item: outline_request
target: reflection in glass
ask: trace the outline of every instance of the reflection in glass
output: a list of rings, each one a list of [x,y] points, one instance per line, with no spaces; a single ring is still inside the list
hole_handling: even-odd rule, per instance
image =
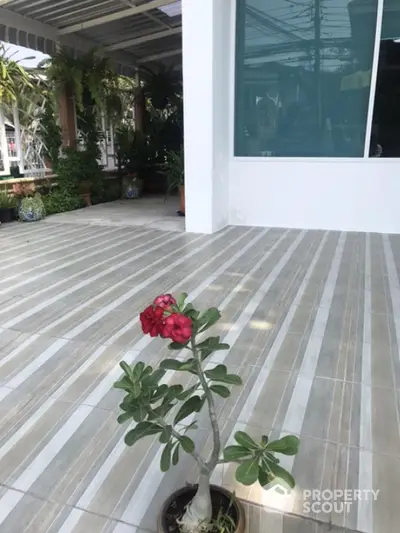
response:
[[[373,119],[370,147],[370,157],[400,157],[400,0],[385,0],[384,4],[380,48],[377,78]]]
[[[235,126],[235,156],[292,157],[363,157],[364,149],[377,11],[377,0],[237,0]]]

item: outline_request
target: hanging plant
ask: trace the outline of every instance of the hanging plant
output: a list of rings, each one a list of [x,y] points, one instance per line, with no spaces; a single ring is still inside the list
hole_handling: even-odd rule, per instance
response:
[[[54,94],[50,91],[46,91],[44,108],[40,117],[40,135],[44,145],[45,155],[47,156],[51,163],[53,170],[57,167],[62,143],[62,138],[61,129],[57,121],[55,107]]]
[[[141,70],[142,76],[144,80],[143,92],[146,98],[148,98],[156,109],[162,110],[166,109],[168,105],[175,104],[179,96],[182,92],[182,83],[180,74],[171,67],[167,67],[162,65],[156,72],[146,67],[142,67]]]
[[[12,59],[13,55],[8,56],[8,51],[3,44],[0,44],[0,105],[10,106],[16,103],[18,96],[23,90],[28,88],[33,89],[33,85],[28,73],[20,64],[20,62]]]

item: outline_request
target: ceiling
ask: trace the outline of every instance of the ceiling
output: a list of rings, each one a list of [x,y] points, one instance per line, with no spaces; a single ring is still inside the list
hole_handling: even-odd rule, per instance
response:
[[[37,50],[50,55],[54,54],[57,44],[69,47],[77,53],[84,52],[96,47],[102,50],[118,64],[121,72],[129,73],[141,64],[154,65],[161,62],[170,65],[181,65],[181,2],[176,0],[78,0],[19,0],[0,0],[0,40]]]

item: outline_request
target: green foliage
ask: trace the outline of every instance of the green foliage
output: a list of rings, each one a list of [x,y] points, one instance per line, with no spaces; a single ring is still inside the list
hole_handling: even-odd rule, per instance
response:
[[[116,135],[117,155],[118,165],[121,175],[125,175],[136,174],[139,179],[144,179],[150,175],[154,167],[155,153],[155,148],[152,139],[142,132],[134,130],[127,126],[123,126],[117,130]]]
[[[159,368],[155,370],[141,361],[132,366],[124,362],[120,363],[124,375],[113,386],[124,391],[125,395],[120,406],[122,413],[117,420],[121,423],[133,420],[137,424],[126,432],[125,441],[129,447],[142,438],[156,435],[163,446],[160,468],[164,472],[178,463],[181,451],[191,454],[197,462],[202,473],[210,475],[218,463],[236,462],[236,479],[245,486],[258,482],[264,487],[271,482],[283,483],[290,487],[294,486],[295,482],[291,474],[281,467],[275,454],[294,455],[298,452],[299,440],[296,436],[287,436],[271,442],[265,434],[258,443],[247,432],[239,431],[234,436],[236,443],[221,449],[216,403],[230,396],[232,386],[242,385],[241,377],[229,372],[224,364],[205,364],[206,359],[215,351],[229,349],[229,345],[222,343],[219,336],[204,338],[204,333],[216,324],[221,316],[218,309],[211,308],[202,313],[196,310],[187,300],[187,293],[175,300],[171,295],[163,295],[155,300],[155,305],[164,305],[165,328],[159,332],[161,336],[181,340],[168,344],[171,351],[180,350],[182,354],[190,352],[187,358],[168,358],[161,361]],[[196,416],[207,403],[213,438],[213,450],[207,462],[196,451],[194,441],[186,434],[197,426]],[[190,380],[186,388],[179,384],[168,385],[170,372],[181,372],[189,374]],[[143,328],[148,330],[146,321],[151,319],[154,308],[150,306],[141,317]],[[168,332],[170,325],[189,329],[184,335],[180,330],[177,335]],[[160,314],[154,315],[160,321]]]
[[[299,444],[299,439],[294,436],[287,436],[275,441],[269,442],[268,436],[263,436],[260,443],[256,443],[251,437],[244,432],[239,431],[235,435],[235,439],[238,445],[231,445],[226,447],[223,452],[225,462],[235,462],[239,464],[236,470],[236,480],[245,485],[251,485],[258,481],[263,487],[272,482],[283,483],[293,489],[295,482],[291,474],[279,465],[279,461],[274,455],[274,453],[280,453],[284,455],[294,455],[298,452]]]
[[[17,206],[17,202],[15,197],[4,192],[0,192],[0,208],[7,209],[15,208]]]
[[[79,194],[79,185],[85,182],[89,182],[93,185],[102,179],[102,172],[101,167],[91,152],[84,150],[80,150],[76,148],[66,148],[62,157],[60,158],[57,170],[57,181],[59,188],[74,197]]]
[[[184,153],[182,148],[179,152],[167,152],[166,157],[166,162],[161,165],[162,172],[164,173],[167,178],[168,187],[167,192],[169,193],[174,191],[180,186],[184,185]]]
[[[38,193],[33,196],[25,197],[21,200],[19,208],[19,216],[20,220],[25,222],[36,221],[40,220],[45,217],[45,208],[41,197]]]
[[[104,202],[109,202],[119,200],[121,197],[121,184],[120,180],[116,179],[109,179],[104,181],[104,190],[102,200]]]
[[[181,429],[177,431],[173,426],[188,415],[195,409],[201,408],[199,396],[192,396],[182,405],[181,410],[175,418],[173,425],[167,423],[164,419],[179,402],[184,390],[181,385],[169,386],[160,383],[165,374],[165,370],[161,369],[155,370],[150,366],[146,366],[141,362],[131,367],[122,361],[121,367],[124,373],[123,377],[114,384],[115,388],[123,390],[126,394],[120,406],[123,412],[118,419],[119,424],[132,419],[138,424],[127,432],[125,439],[126,444],[130,446],[142,438],[159,434],[159,441],[165,445],[161,460],[161,467],[164,472],[169,468],[171,463],[176,464],[178,460],[180,447],[185,453],[192,453],[194,449],[194,443]]]
[[[144,86],[143,88],[145,97],[149,99],[154,107],[159,110],[164,110],[170,105],[176,103],[182,92],[182,85],[181,74],[172,67],[168,67],[161,65],[157,71],[143,66],[141,70],[141,76],[144,80]]]
[[[9,57],[8,50],[4,45],[0,43],[0,105],[4,105],[8,106],[16,103],[18,98],[21,93],[28,88],[33,90],[33,84],[27,71],[16,61]]]
[[[44,108],[40,118],[40,135],[44,145],[45,153],[52,163],[53,170],[56,170],[59,158],[62,142],[61,128],[58,124],[55,109],[55,104],[54,97],[49,90],[46,95]]]
[[[48,195],[42,197],[45,209],[47,215],[71,211],[83,207],[84,205],[82,198],[78,195],[73,196],[65,190],[58,190],[56,189],[51,191]]]
[[[82,112],[85,108],[88,93],[92,105],[108,111],[110,115],[120,113],[122,109],[120,96],[121,88],[121,80],[110,65],[109,59],[98,55],[95,49],[77,58],[65,48],[59,50],[51,59],[43,62],[41,67],[45,67],[47,78],[58,91],[65,91],[70,95],[75,97],[77,109]]]

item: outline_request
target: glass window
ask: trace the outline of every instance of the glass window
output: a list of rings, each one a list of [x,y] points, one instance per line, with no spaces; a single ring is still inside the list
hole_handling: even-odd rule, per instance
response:
[[[235,156],[292,157],[363,157],[364,151],[378,0],[237,0],[235,124]]]
[[[383,7],[383,12],[381,36],[374,108],[369,155],[373,157],[400,158],[400,9],[399,0],[385,0]]]

